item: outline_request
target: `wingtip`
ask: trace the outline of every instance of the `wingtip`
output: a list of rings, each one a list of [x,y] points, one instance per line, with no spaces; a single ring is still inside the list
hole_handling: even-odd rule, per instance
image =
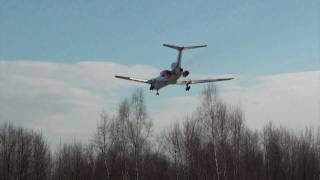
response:
[[[126,77],[123,76],[116,75],[113,77],[118,78],[122,79]]]

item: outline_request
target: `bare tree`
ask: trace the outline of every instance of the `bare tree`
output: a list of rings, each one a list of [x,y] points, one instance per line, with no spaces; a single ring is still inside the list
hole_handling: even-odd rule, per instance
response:
[[[168,152],[169,150],[170,159],[172,159],[174,163],[175,177],[176,180],[179,180],[180,178],[182,162],[183,162],[182,158],[183,144],[182,140],[183,136],[181,131],[179,123],[175,123],[172,129],[167,133],[164,134],[166,134],[165,139],[166,137],[167,147]]]
[[[74,142],[71,144],[65,144],[59,149],[58,150],[56,154],[54,163],[58,165],[56,167],[55,165],[54,174],[54,179],[67,180],[82,180],[93,179],[92,168],[91,170],[92,162],[89,157],[93,156],[91,155],[91,150],[85,148],[84,145],[79,142]]]
[[[51,163],[50,156],[50,151],[41,134],[39,134],[21,127],[14,127],[13,125],[5,123],[1,126],[0,131],[0,155],[1,153],[0,162],[0,175],[1,179],[50,179],[50,167]]]
[[[100,116],[100,121],[97,127],[97,129],[94,140],[94,144],[97,149],[97,153],[98,159],[96,160],[101,160],[103,163],[104,167],[102,172],[103,172],[105,179],[111,179],[111,167],[112,163],[109,163],[107,155],[110,154],[111,149],[113,146],[115,142],[115,130],[114,128],[115,124],[114,120],[109,118],[105,112],[102,112]]]
[[[231,179],[240,179],[240,152],[240,144],[242,140],[242,133],[244,128],[243,125],[243,116],[242,111],[238,108],[234,108],[230,113],[229,117],[231,121],[231,133],[232,139],[231,137],[232,153],[232,160],[233,178]]]
[[[130,116],[130,105],[128,100],[124,99],[120,104],[119,109],[117,120],[115,126],[116,124],[116,134],[115,138],[116,142],[115,142],[117,147],[118,147],[120,155],[120,164],[121,174],[122,180],[124,180],[129,179],[128,174],[127,156],[128,142],[127,131],[128,127],[128,123]]]
[[[5,123],[1,126],[0,133],[0,153],[1,151],[0,171],[1,179],[7,179],[9,180],[14,179],[14,172],[13,170],[15,166],[15,150],[17,142],[16,134],[17,134],[16,130],[15,129],[11,124]]]
[[[199,109],[199,115],[201,116],[204,127],[204,131],[206,135],[208,138],[208,149],[210,153],[211,151],[210,157],[211,163],[211,167],[216,176],[217,179],[220,180],[221,179],[222,171],[220,163],[221,163],[218,158],[218,142],[217,142],[219,138],[219,123],[221,128],[223,123],[219,122],[219,116],[223,116],[221,115],[225,112],[221,112],[220,109],[223,111],[226,110],[223,108],[225,108],[221,101],[219,101],[219,100],[216,87],[212,84],[210,84],[204,88],[203,93],[203,99],[202,104]]]
[[[40,134],[35,133],[33,134],[32,149],[32,156],[31,167],[32,171],[30,177],[35,180],[40,180],[49,179],[51,175],[51,170],[50,172],[51,166],[51,155],[50,150],[48,146]]]
[[[168,130],[163,131],[159,139],[152,138],[152,124],[147,114],[143,93],[141,89],[135,91],[130,100],[124,99],[119,105],[119,112],[112,118],[102,111],[93,141],[89,144],[80,143],[76,141],[62,145],[52,154],[48,145],[40,133],[6,123],[0,125],[0,179],[9,180],[47,179],[68,180],[118,179],[129,180],[153,179],[158,180],[164,179],[175,180],[184,179],[189,180],[198,179],[233,180],[318,180],[320,176],[320,128],[316,130],[309,128],[303,131],[292,131],[282,127],[277,127],[270,123],[264,127],[262,131],[253,131],[246,127],[242,110],[238,107],[231,107],[220,98],[214,85],[209,85],[204,89],[202,103],[191,117],[184,118],[182,123],[177,122]]]
[[[133,93],[131,100],[131,116],[127,122],[128,124],[128,139],[132,150],[134,155],[135,169],[135,180],[139,180],[140,174],[140,164],[142,161],[141,157],[142,158],[141,154],[146,143],[147,143],[148,139],[150,136],[152,124],[150,120],[148,119],[144,99],[143,90],[140,88]]]
[[[201,165],[202,160],[203,160],[201,152],[203,147],[203,143],[201,139],[201,126],[199,125],[199,121],[196,120],[198,119],[189,119],[187,118],[183,125],[183,145],[185,164],[187,171],[187,178],[185,179],[202,179],[202,175],[204,172]]]
[[[16,164],[14,172],[15,176],[15,179],[21,180],[24,179],[28,179],[28,178],[30,174],[30,166],[32,150],[32,137],[30,133],[25,132],[23,128],[18,128],[17,133],[17,143],[15,160],[17,164]]]
[[[274,128],[272,124],[270,124],[264,128],[263,133],[263,140],[264,156],[266,172],[266,178],[269,179],[275,180],[279,178],[279,171],[281,159],[282,157],[280,143],[280,135],[278,131]]]

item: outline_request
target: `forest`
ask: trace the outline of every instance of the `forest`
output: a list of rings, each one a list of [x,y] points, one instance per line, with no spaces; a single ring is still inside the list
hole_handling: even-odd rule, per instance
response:
[[[152,117],[148,116],[143,89],[136,89],[131,97],[123,99],[118,106],[118,111],[113,114],[101,113],[99,122],[93,136],[89,142],[76,141],[63,144],[53,151],[42,134],[36,131],[15,125],[11,122],[3,122],[0,126],[0,180],[116,180],[231,180],[320,180],[320,129],[315,127],[307,127],[303,130],[294,130],[283,127],[278,127],[271,123],[267,124],[260,130],[252,130],[248,128],[245,122],[244,114],[240,107],[229,105],[223,101],[216,87],[211,84],[203,89],[201,102],[191,115],[187,116],[181,121],[173,122],[171,126],[160,133],[154,133],[153,128]]]

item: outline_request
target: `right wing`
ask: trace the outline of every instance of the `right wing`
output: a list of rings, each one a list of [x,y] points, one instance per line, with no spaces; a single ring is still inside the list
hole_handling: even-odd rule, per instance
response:
[[[120,76],[116,75],[115,78],[123,79],[126,80],[138,82],[151,84],[150,83],[150,81],[146,79],[142,79],[129,77],[125,76]]]
[[[197,80],[193,80],[189,79],[191,80],[177,81],[176,84],[179,85],[193,84],[202,83],[206,83],[213,82],[222,81],[231,80],[235,78],[218,78],[216,79],[211,79]]]

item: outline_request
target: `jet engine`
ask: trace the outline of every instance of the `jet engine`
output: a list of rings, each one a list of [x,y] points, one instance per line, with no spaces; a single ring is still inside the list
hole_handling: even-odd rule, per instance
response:
[[[185,70],[187,71],[183,71],[182,73],[183,77],[187,77],[189,75],[189,71]]]

